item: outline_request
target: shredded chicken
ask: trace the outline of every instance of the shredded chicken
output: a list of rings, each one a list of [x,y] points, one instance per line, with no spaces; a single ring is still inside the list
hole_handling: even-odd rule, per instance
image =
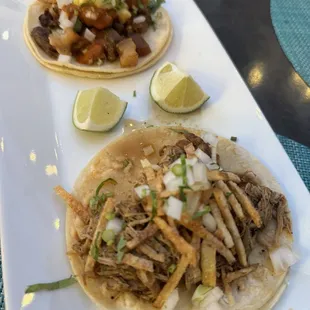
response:
[[[123,258],[122,263],[130,266],[134,268],[139,270],[143,270],[151,272],[154,272],[153,262],[149,260],[133,255],[128,253],[129,254],[125,254]]]
[[[131,250],[135,248],[140,244],[142,243],[147,239],[155,235],[158,230],[158,227],[155,225],[151,223],[142,231],[137,233],[136,237],[135,237],[131,240],[127,242],[126,247]]]

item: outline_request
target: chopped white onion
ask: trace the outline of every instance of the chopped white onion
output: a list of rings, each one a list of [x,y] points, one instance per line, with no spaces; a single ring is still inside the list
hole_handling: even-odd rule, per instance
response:
[[[68,5],[72,3],[72,0],[57,0],[57,4],[58,8],[62,9],[61,8],[65,5]]]
[[[207,175],[206,166],[202,163],[196,163],[193,167],[193,174],[195,182],[204,183],[209,183],[208,178],[207,180]]]
[[[194,192],[190,191],[192,192],[187,193],[187,212],[191,215],[192,215],[197,211],[200,204],[200,200],[201,194],[200,192]]]
[[[59,24],[62,29],[71,28],[74,26],[74,23],[68,19],[68,16],[66,12],[62,11],[61,12],[59,16]]]
[[[289,267],[296,263],[298,261],[298,257],[297,256],[289,247],[285,246],[282,246],[278,248],[269,252],[270,257],[273,267],[275,274],[280,274],[287,271]]]
[[[218,138],[213,134],[211,133],[207,133],[203,136],[203,140],[207,143],[208,143],[212,146],[216,147],[218,142]]]
[[[173,180],[175,180],[177,178],[173,172],[172,171],[168,171],[164,176],[163,178],[163,182],[166,187],[167,185],[167,184]]]
[[[143,148],[144,155],[147,156],[148,156],[154,153],[154,150],[152,146],[150,145],[148,146]]]
[[[211,158],[214,163],[217,163],[217,151],[216,147],[213,147],[212,145],[211,152]]]
[[[166,190],[171,191],[175,191],[179,190],[179,187],[183,185],[183,181],[182,177],[178,177],[174,179],[173,179],[166,184]]]
[[[114,218],[114,219],[108,221],[106,228],[106,230],[113,230],[115,234],[117,234],[121,232],[122,230],[122,228],[124,221],[118,218]]]
[[[202,161],[205,165],[206,163],[206,165],[211,163],[212,161],[212,160],[209,155],[208,155],[201,150],[202,149],[197,148],[195,152],[195,154],[201,162]]]
[[[134,188],[134,189],[139,198],[141,198],[141,199],[149,195],[150,193],[150,189],[148,185],[143,185],[139,186]]]
[[[192,157],[194,158],[186,159],[186,165],[188,165],[193,166],[196,162],[197,164],[198,160],[197,157]],[[175,165],[177,164],[181,164],[181,160],[179,157],[179,159],[172,163],[169,167],[170,168],[171,168]]]
[[[66,63],[70,63],[72,58],[73,57],[69,55],[65,55],[59,54],[58,59],[59,62]]]
[[[194,306],[199,306],[199,309],[209,309],[210,304],[216,303],[224,296],[223,291],[218,287],[213,288],[202,285],[199,285],[196,289],[192,297],[192,302]]]
[[[191,186],[192,185],[195,183],[193,172],[191,167],[189,166],[187,166],[186,169],[186,175],[187,181],[187,185]]]
[[[214,232],[216,231],[217,225],[215,220],[213,216],[209,213],[206,213],[208,214],[203,215],[202,221],[204,226],[205,226],[208,231],[213,233]]]
[[[146,17],[142,15],[140,15],[138,16],[133,19],[133,23],[137,24],[142,23],[146,21]]]
[[[140,160],[140,162],[142,166],[142,168],[145,168],[153,166],[152,165],[149,161],[148,159],[144,159]]]
[[[182,210],[183,206],[183,202],[180,200],[172,196],[170,196],[167,201],[167,207],[166,212],[167,216],[169,216],[177,220],[180,220],[181,218]]]
[[[158,165],[154,164],[153,164],[151,166],[153,170],[158,171],[162,168]]]
[[[217,164],[213,162],[211,162],[211,163],[206,165],[209,170],[221,170],[220,166]]]
[[[91,42],[93,42],[96,36],[95,34],[91,32],[88,28],[86,28],[83,37],[84,35],[84,38]]]
[[[179,296],[178,289],[175,289],[169,296],[165,303],[161,309],[162,310],[172,310],[176,309],[176,306],[179,300]]]

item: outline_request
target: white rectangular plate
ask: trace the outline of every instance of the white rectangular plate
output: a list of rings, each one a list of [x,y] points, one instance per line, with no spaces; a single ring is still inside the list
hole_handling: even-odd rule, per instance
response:
[[[283,187],[293,214],[296,250],[301,256],[300,262],[292,268],[289,287],[275,309],[309,309],[310,265],[309,255],[310,235],[310,198],[307,190],[234,66],[209,25],[192,0],[169,0],[166,6],[171,15],[175,32],[171,47],[159,64],[143,73],[131,77],[109,81],[80,79],[51,72],[39,65],[29,52],[23,40],[22,25],[27,5],[24,0],[2,0],[0,6],[0,173],[1,236],[6,303],[6,309],[13,310],[24,308],[34,310],[57,309],[96,309],[77,285],[64,290],[36,294],[23,300],[25,306],[21,306],[26,286],[33,283],[54,281],[69,276],[71,272],[65,252],[64,224],[65,216],[64,206],[53,196],[53,186],[60,184],[69,190],[80,171],[92,156],[110,141],[122,133],[124,122],[109,134],[98,134],[81,132],[75,129],[71,122],[71,115],[74,98],[78,90],[100,86],[106,87],[130,103],[124,118],[156,124],[169,124],[178,123],[187,126],[200,127],[227,137],[237,136],[240,144],[249,150],[269,167]],[[148,87],[154,69],[167,60],[174,62],[193,76],[211,97],[202,110],[183,116],[176,116],[162,112],[149,100]],[[138,97],[132,97],[135,89]]]

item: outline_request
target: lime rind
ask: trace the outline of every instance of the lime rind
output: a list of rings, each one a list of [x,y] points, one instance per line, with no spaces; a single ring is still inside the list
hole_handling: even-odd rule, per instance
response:
[[[150,83],[149,91],[152,99],[160,108],[167,112],[179,114],[192,112],[198,109],[210,98],[200,87],[191,76],[178,69],[174,64],[167,62],[154,73]],[[191,91],[187,91],[188,87]]]
[[[105,92],[105,95],[99,94],[104,98],[106,94],[109,99],[113,98],[114,111],[109,111],[112,112],[109,116],[105,115],[102,119],[103,119],[103,124],[97,124],[91,120],[92,109],[94,102],[91,103],[87,118],[84,122],[79,122],[78,115],[78,110],[77,106],[79,97],[83,91],[79,91],[76,97],[74,104],[72,115],[72,121],[74,126],[78,129],[83,131],[96,132],[106,132],[114,128],[119,123],[123,116],[127,108],[128,104],[127,102],[121,100],[115,95],[106,89],[100,88],[89,90],[84,91],[94,92],[94,96],[90,96],[90,100],[94,101],[99,92]],[[103,101],[103,105],[104,104],[110,103]],[[102,113],[104,108],[100,107]],[[115,109],[115,104],[119,105]],[[98,118],[96,116],[96,122],[98,122]]]

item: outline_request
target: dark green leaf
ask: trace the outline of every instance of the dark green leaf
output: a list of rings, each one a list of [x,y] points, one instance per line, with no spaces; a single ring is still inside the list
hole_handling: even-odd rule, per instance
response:
[[[206,206],[205,209],[204,209],[200,211],[195,212],[192,217],[193,220],[201,217],[206,214],[210,212],[211,210],[209,206]]]
[[[82,29],[83,25],[79,18],[77,18],[76,22],[75,22],[73,30],[77,33],[79,33]]]
[[[149,3],[148,7],[150,10],[153,15],[160,7],[164,2],[165,4],[165,0],[151,0]]]
[[[137,3],[138,4],[138,8],[140,8],[142,10],[145,8],[142,2],[140,1],[142,0],[138,0]]]
[[[136,97],[136,90],[134,90],[133,93],[133,97]]]
[[[151,222],[153,219],[157,214],[157,198],[156,193],[155,191],[151,191],[150,194],[151,194],[152,204],[152,211]]]
[[[68,286],[72,285],[78,281],[74,278],[76,277],[71,276],[71,277],[58,281],[47,283],[40,283],[31,285],[26,288],[25,293],[32,293],[44,290],[51,291],[68,287]]]
[[[237,137],[232,136],[230,140],[234,142],[237,142]]]

